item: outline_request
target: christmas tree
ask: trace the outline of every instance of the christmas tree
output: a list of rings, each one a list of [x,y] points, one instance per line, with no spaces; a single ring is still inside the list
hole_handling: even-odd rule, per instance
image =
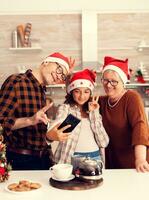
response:
[[[9,176],[9,172],[11,169],[11,167],[8,163],[7,165],[6,152],[6,146],[3,142],[3,136],[2,134],[3,130],[1,126],[0,127],[0,182],[5,182],[3,181],[8,180]]]

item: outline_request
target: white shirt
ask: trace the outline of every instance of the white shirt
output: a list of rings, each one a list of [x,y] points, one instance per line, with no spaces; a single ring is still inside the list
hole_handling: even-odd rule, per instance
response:
[[[76,146],[75,152],[93,152],[99,150],[99,148],[95,140],[92,129],[91,128],[90,122],[88,118],[82,118],[81,121],[81,130],[79,136],[78,142]]]

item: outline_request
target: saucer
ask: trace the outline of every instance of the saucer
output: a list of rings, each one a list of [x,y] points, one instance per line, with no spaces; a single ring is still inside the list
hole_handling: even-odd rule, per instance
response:
[[[53,174],[52,179],[54,180],[62,182],[66,182],[71,180],[75,178],[75,175],[71,174],[67,179],[60,179],[56,178]]]

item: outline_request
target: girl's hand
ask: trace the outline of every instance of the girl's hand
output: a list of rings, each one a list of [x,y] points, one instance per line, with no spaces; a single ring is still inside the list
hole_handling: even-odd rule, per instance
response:
[[[93,96],[92,99],[88,104],[89,112],[90,112],[96,109],[100,109],[98,108],[100,107],[98,103],[99,97],[100,96]]]
[[[49,140],[56,141],[62,141],[60,142],[66,141],[71,134],[72,133],[64,133],[64,131],[68,128],[72,126],[70,125],[68,125],[60,129],[58,129],[58,128],[60,124],[61,123],[58,124],[51,129],[51,130],[47,132],[46,136]]]

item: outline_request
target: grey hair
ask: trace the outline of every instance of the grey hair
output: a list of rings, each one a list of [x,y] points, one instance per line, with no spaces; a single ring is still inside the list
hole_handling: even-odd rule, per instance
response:
[[[105,72],[115,72],[116,74],[120,79],[123,84],[124,84],[123,80],[122,79],[118,73],[114,70],[110,69],[105,70],[102,74],[101,79],[103,78]]]

